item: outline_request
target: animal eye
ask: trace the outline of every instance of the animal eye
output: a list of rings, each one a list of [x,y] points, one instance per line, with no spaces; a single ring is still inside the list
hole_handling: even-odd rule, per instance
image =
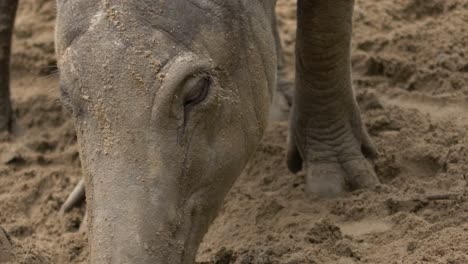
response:
[[[184,103],[184,107],[191,106],[193,106],[200,103],[207,97],[211,83],[212,82],[209,76],[205,75],[201,75],[203,76],[197,76],[187,81],[186,85],[188,89],[190,89],[186,96],[185,95]]]

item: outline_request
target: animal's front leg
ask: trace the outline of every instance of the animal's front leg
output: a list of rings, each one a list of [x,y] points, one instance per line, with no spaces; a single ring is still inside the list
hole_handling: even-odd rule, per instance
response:
[[[19,1],[15,0],[0,0],[0,132],[8,131],[11,127],[12,117],[9,86],[9,69],[11,46],[11,41],[17,5]]]
[[[333,196],[347,189],[353,189],[371,187],[378,183],[378,179],[366,158],[376,156],[376,151],[361,121],[360,114],[351,85],[350,45],[352,26],[352,14],[354,1],[350,0],[329,1],[325,0],[298,0],[298,23],[296,57],[296,87],[290,133],[288,157],[288,164],[291,170],[295,172],[303,167],[307,174],[306,180],[307,190],[312,193],[322,196]]]
[[[275,40],[277,59],[278,62],[277,67],[277,81],[275,98],[273,104],[270,114],[271,119],[279,121],[288,120],[291,105],[293,100],[294,90],[294,86],[292,82],[288,79],[287,74],[283,49],[281,43],[281,39],[278,28],[276,15],[274,14],[272,24],[273,33]]]

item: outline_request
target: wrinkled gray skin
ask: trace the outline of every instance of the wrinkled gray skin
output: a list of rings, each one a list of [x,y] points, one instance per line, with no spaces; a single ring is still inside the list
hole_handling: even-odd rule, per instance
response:
[[[59,65],[63,102],[71,110],[79,140],[86,185],[91,263],[193,263],[199,244],[222,203],[226,194],[257,147],[266,127],[274,90],[280,90],[287,96],[289,84],[283,81],[282,61],[274,12],[275,0],[143,0],[127,1],[105,0],[58,0],[56,49]],[[288,143],[288,166],[294,172],[305,169],[307,192],[323,197],[335,196],[343,191],[374,186],[378,181],[365,157],[374,157],[376,152],[363,126],[351,86],[350,52],[353,0],[298,0],[297,69]],[[84,186],[80,185],[67,203],[68,207],[84,195]]]

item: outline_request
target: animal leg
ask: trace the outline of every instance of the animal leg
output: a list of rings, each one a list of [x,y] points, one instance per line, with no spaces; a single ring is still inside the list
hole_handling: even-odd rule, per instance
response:
[[[337,195],[347,189],[370,188],[377,184],[378,180],[372,167],[366,159],[375,157],[377,152],[361,121],[360,113],[351,84],[350,46],[352,27],[353,0],[338,0],[334,1],[322,0],[298,0],[298,23],[296,53],[296,87],[292,112],[289,139],[288,164],[291,171],[296,172],[302,168],[306,171],[306,187],[308,192],[324,197]]]
[[[272,24],[273,32],[275,40],[277,55],[277,59],[278,63],[277,68],[277,82],[275,96],[272,108],[271,117],[272,120],[287,120],[289,115],[290,108],[292,104],[293,98],[294,89],[294,85],[287,77],[287,71],[286,66],[284,60],[284,54],[281,43],[281,39],[279,34],[276,15],[273,18]]]

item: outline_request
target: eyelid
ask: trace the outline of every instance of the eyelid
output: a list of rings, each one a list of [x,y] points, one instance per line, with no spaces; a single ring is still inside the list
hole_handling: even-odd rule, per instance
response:
[[[205,73],[201,73],[191,77],[188,81],[187,79],[185,86],[193,84],[190,82],[194,81],[196,82],[186,94],[184,100],[184,107],[188,106],[192,105],[192,106],[202,102],[208,96],[209,92],[212,82],[212,80],[209,74]]]
[[[175,58],[167,62],[165,66],[160,70],[159,75],[165,76],[162,80],[161,87],[158,91],[159,96],[163,97],[167,95],[160,94],[161,92],[171,94],[181,94],[181,90],[185,87],[184,85],[187,80],[187,76],[194,76],[202,72],[210,72],[212,68],[212,65],[210,61],[205,59],[201,59],[196,55],[192,53],[187,53],[185,54],[176,56]],[[168,89],[164,89],[167,87]]]

